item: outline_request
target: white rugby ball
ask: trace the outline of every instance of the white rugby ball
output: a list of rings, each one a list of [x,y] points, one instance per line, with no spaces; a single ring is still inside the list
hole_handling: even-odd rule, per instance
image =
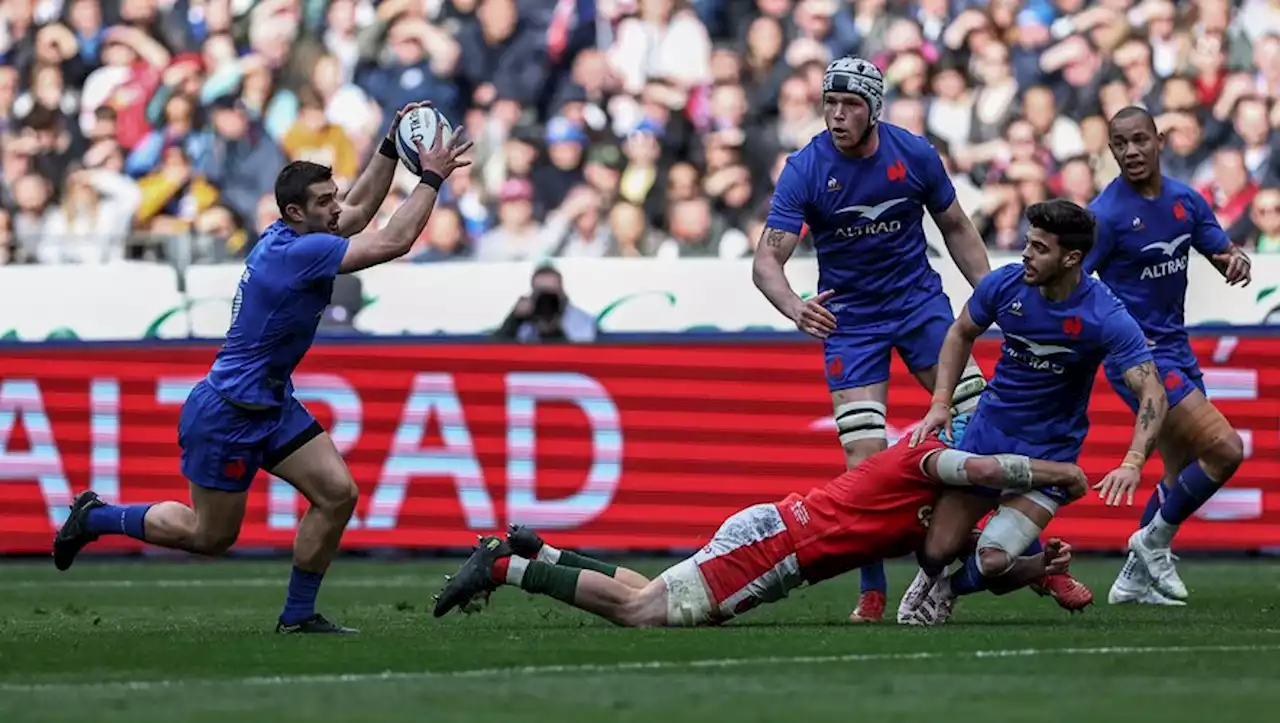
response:
[[[432,149],[438,125],[443,126],[441,133],[443,143],[448,144],[452,134],[452,127],[448,120],[436,109],[429,107],[420,107],[412,110],[402,116],[397,131],[397,149],[402,163],[417,176],[422,172],[415,140],[420,140],[425,148]]]

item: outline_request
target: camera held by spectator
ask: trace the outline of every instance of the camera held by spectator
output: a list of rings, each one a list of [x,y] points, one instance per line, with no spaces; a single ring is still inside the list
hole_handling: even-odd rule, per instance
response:
[[[563,280],[560,272],[550,266],[542,266],[535,270],[531,280],[531,293],[520,298],[501,326],[494,334],[494,338],[525,343],[559,342],[588,343],[595,340],[597,333],[596,320],[587,312],[571,304],[563,288]]]

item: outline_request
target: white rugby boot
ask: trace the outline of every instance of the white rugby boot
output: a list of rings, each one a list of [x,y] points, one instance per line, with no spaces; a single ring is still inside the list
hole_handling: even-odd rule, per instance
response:
[[[947,574],[941,577],[936,584],[932,587],[922,603],[905,620],[900,618],[899,623],[916,626],[935,626],[944,624],[949,621],[955,605],[956,597],[951,590],[951,576]]]
[[[1185,600],[1188,596],[1187,588],[1178,574],[1174,563],[1176,558],[1168,547],[1155,547],[1149,543],[1145,528],[1135,532],[1130,536],[1128,544],[1130,550],[1149,575],[1152,587],[1163,596],[1177,600]]]
[[[1165,606],[1186,606],[1185,602],[1166,597],[1154,589],[1150,574],[1135,553],[1130,552],[1123,567],[1110,589],[1107,602],[1112,605],[1129,604],[1141,604]]]
[[[936,577],[931,579],[923,569],[919,569],[916,575],[902,596],[897,609],[897,623],[902,624],[917,624],[910,621],[915,618],[920,607],[924,602],[937,581]]]

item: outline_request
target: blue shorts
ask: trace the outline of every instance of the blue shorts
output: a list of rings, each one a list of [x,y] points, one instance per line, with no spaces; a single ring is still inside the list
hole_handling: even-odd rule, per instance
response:
[[[835,333],[824,340],[825,366],[829,390],[834,391],[863,387],[887,381],[890,375],[891,353],[895,349],[911,372],[919,372],[936,366],[944,339],[955,318],[948,297],[939,294],[913,310],[899,323],[890,325],[881,320],[868,327],[839,325]]]
[[[1078,459],[1078,449],[1073,445],[1056,445],[1052,448],[1040,448],[1009,434],[981,419],[981,406],[965,428],[957,449],[977,455],[1020,454],[1036,459],[1073,463]],[[1059,486],[1035,488],[1039,492],[1062,506],[1070,501],[1070,496],[1065,488]],[[964,488],[983,497],[998,498],[1004,495],[1004,491],[987,487]]]
[[[301,403],[290,396],[282,407],[259,410],[250,410],[234,405],[219,394],[203,379],[193,387],[182,407],[178,431],[178,441],[181,448],[181,471],[188,480],[201,487],[231,492],[242,492],[248,489],[259,469],[271,470],[300,447],[323,432],[323,428]]]
[[[1168,407],[1172,409],[1196,389],[1206,394],[1202,373],[1197,365],[1189,366],[1180,366],[1156,359],[1156,365],[1168,398]],[[1123,370],[1113,370],[1108,368],[1105,375],[1115,391],[1134,413],[1138,413],[1139,400],[1123,381]]]

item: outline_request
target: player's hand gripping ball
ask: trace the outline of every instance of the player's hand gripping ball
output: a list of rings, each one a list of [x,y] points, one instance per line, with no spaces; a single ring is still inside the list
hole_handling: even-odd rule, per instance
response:
[[[453,128],[447,119],[435,108],[424,105],[406,110],[400,119],[396,132],[396,146],[401,162],[416,175],[421,175],[423,170],[416,141],[420,141],[427,151],[433,150],[436,141],[437,125],[441,126],[440,142],[446,146],[450,144],[453,133]]]

